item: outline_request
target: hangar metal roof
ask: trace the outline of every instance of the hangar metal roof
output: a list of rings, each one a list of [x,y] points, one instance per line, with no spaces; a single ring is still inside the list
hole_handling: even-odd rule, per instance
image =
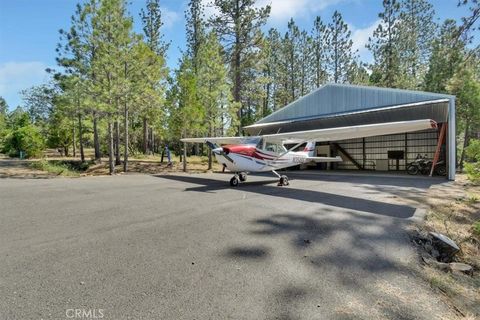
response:
[[[250,134],[266,134],[271,133],[345,126],[374,123],[410,120],[430,118],[438,122],[443,122],[447,121],[449,100],[455,97],[450,95],[407,90],[340,84],[326,84],[316,90],[263,118],[253,125],[243,128]]]

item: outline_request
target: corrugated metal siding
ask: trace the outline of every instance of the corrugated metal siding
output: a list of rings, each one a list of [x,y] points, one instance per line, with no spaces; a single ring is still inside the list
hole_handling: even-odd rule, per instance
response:
[[[366,159],[365,164],[365,169],[376,170],[377,160],[389,160],[389,170],[396,170],[396,161],[388,158],[388,151],[401,150],[406,152],[406,159],[399,160],[399,170],[406,170],[405,165],[415,160],[418,154],[425,156],[429,159],[433,159],[437,142],[437,131],[433,130],[427,130],[427,131],[390,135],[370,137],[365,138],[365,155]],[[339,141],[338,144],[344,149],[361,165],[363,165],[363,139],[354,139]],[[337,169],[357,169],[357,167],[350,162],[345,157],[345,161],[337,164]]]
[[[433,100],[443,98],[449,98],[452,96],[415,91],[382,88],[361,86],[334,84],[327,84],[266,117],[256,123],[264,123],[296,119],[308,117],[316,117],[377,108]]]

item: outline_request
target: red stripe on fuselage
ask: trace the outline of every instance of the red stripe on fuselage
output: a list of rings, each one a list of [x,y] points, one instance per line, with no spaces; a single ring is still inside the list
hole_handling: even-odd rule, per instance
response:
[[[223,147],[223,148],[225,152],[238,154],[262,160],[273,160],[275,157],[263,153],[256,149],[256,147],[252,145],[227,145]]]

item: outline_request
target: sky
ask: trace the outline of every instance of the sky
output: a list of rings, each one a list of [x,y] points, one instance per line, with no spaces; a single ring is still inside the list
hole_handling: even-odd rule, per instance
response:
[[[0,0],[0,96],[4,97],[11,110],[22,103],[21,90],[49,81],[49,75],[45,72],[45,68],[56,68],[55,49],[59,39],[59,29],[68,29],[78,0]],[[352,32],[354,50],[358,48],[360,57],[364,62],[370,62],[372,58],[365,45],[379,22],[378,14],[382,9],[382,0],[257,0],[257,5],[261,6],[271,4],[271,14],[265,27],[265,31],[272,27],[279,29],[282,33],[286,31],[287,23],[292,17],[301,29],[311,30],[315,16],[321,16],[324,21],[329,21],[334,11],[338,9]],[[162,12],[165,24],[163,30],[166,40],[171,42],[168,53],[167,62],[170,69],[176,68],[181,53],[185,48],[185,22],[184,13],[188,0],[161,0]],[[447,18],[457,19],[467,14],[467,7],[457,7],[457,0],[430,0],[436,11],[436,19],[440,22]],[[129,10],[135,21],[135,31],[141,32],[140,10],[145,4],[145,0],[130,0]],[[210,15],[215,11],[207,6],[206,15]],[[211,0],[204,0],[207,5]]]

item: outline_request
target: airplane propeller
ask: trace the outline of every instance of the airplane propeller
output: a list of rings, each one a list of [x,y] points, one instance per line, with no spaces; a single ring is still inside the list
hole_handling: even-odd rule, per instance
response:
[[[227,154],[222,148],[213,143],[209,141],[206,141],[207,146],[212,149],[212,152],[218,155],[220,155],[224,157],[226,159],[232,163],[234,163],[234,162]]]

